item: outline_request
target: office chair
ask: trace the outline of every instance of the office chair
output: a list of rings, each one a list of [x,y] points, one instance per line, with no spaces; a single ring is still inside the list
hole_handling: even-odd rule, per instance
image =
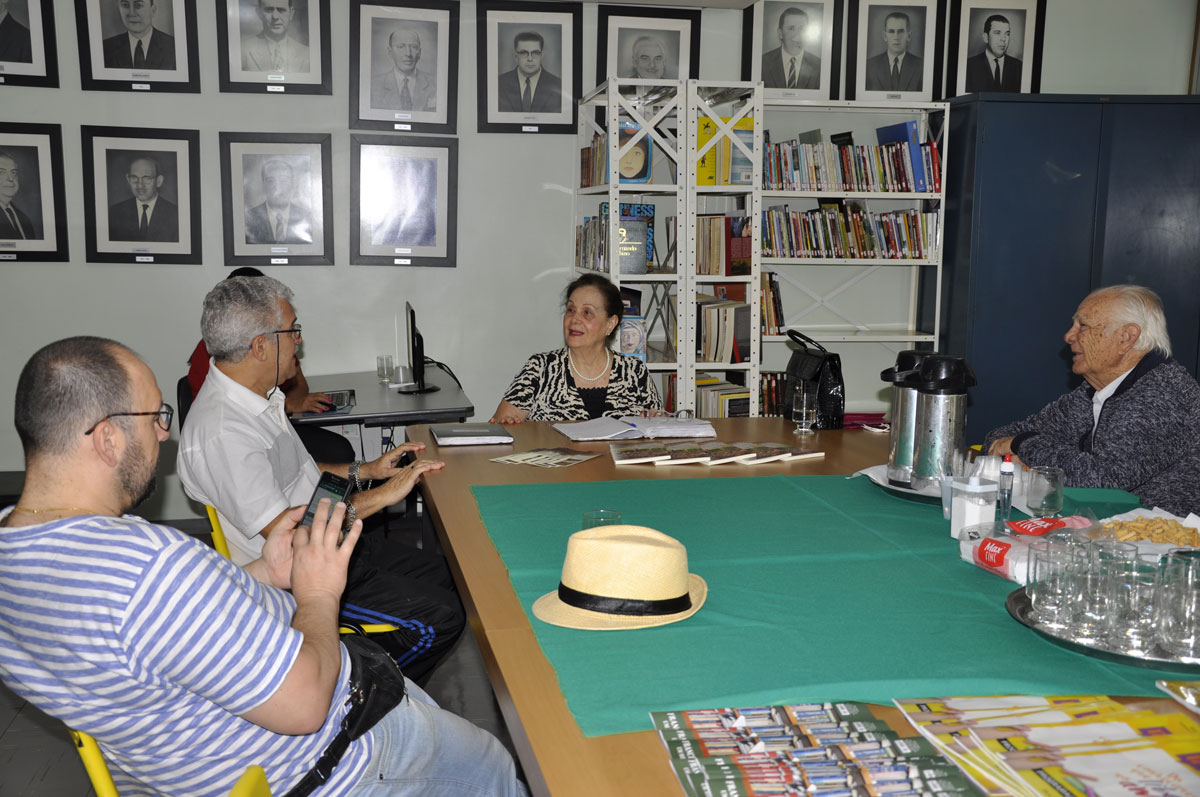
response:
[[[225,536],[216,509],[210,505],[206,505],[206,511],[210,522],[212,545],[217,552],[226,558],[231,558]],[[354,624],[344,623],[339,626],[341,634],[358,633],[369,636],[373,634],[384,633],[398,630],[397,626],[390,624]]]
[[[84,732],[68,728],[89,778],[93,790],[97,797],[119,797],[115,785],[101,751],[94,738]],[[231,790],[229,797],[271,797],[271,792],[263,768],[257,765],[252,765],[247,768]]]

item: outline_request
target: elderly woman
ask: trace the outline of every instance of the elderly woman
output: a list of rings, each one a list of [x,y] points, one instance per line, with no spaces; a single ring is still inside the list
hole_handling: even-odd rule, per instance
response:
[[[621,321],[623,309],[619,290],[603,276],[587,273],[567,285],[563,329],[565,349],[532,355],[512,382],[492,417],[491,422],[513,424],[528,420],[582,420],[604,416],[617,417],[660,408],[660,401],[645,364],[639,359],[614,353],[610,347]]]

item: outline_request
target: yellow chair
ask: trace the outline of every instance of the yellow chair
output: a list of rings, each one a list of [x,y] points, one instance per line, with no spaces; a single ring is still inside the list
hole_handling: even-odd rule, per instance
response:
[[[116,787],[101,751],[93,737],[81,731],[68,728],[84,766],[96,797],[119,797]],[[230,797],[271,797],[271,793],[265,772],[260,766],[250,765],[231,789]]]
[[[226,558],[231,558],[225,536],[216,509],[210,505],[206,505],[206,511],[210,522],[212,545],[217,552]],[[366,635],[395,631],[399,628],[391,624],[355,624],[340,626],[340,633],[344,634],[357,633],[359,629]]]

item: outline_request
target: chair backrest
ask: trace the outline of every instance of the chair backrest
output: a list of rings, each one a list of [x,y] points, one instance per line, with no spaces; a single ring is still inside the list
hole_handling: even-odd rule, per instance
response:
[[[264,771],[261,766],[251,765],[245,771],[236,783],[230,793],[229,797],[271,797],[271,791]]]
[[[187,374],[178,380],[177,385],[177,410],[179,417],[179,427],[181,429],[192,404],[194,399],[188,379]]]
[[[231,558],[230,553],[217,511],[210,505],[206,505],[206,511],[210,522],[211,532],[211,538],[213,547],[216,551],[227,559]]]
[[[88,776],[96,797],[118,797],[118,793],[101,751],[93,737],[83,732],[68,728]]]

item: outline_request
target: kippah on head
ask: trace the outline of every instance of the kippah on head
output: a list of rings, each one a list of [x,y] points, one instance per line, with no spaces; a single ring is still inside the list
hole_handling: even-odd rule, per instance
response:
[[[122,351],[135,356],[128,348],[113,340],[90,336],[78,336],[51,343],[34,354],[22,369],[18,382],[15,400],[15,425],[28,461],[42,455],[54,456],[69,453],[86,430],[109,414],[131,411],[131,381],[129,373],[119,358]]]

